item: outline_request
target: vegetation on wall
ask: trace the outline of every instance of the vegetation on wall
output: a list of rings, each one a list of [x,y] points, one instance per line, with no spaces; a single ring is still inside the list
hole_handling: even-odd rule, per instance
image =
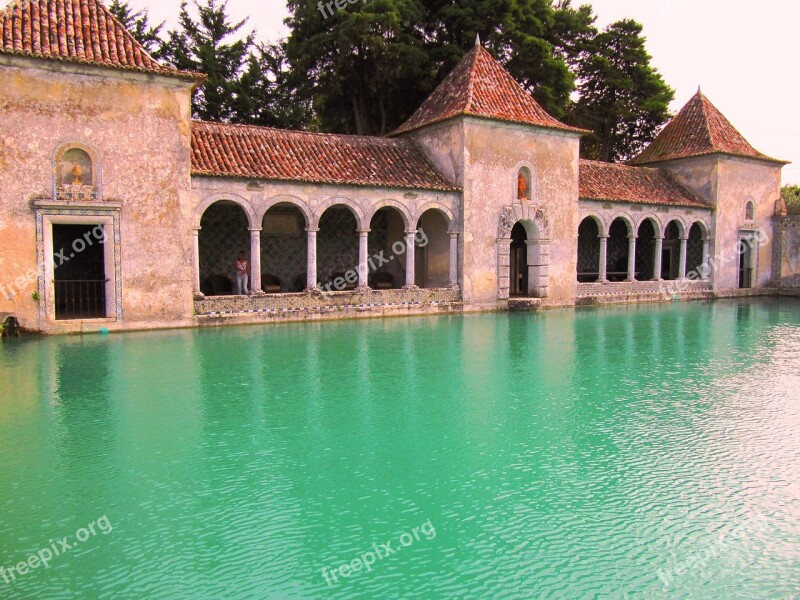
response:
[[[181,5],[177,29],[162,34],[163,25],[151,26],[146,10],[135,11],[123,0],[114,0],[111,9],[153,55],[181,69],[201,71],[209,76],[205,85],[194,94],[193,115],[202,119],[368,135],[386,135],[407,119],[469,49],[479,34],[484,45],[552,116],[595,132],[583,145],[584,157],[610,161],[629,159],[653,138],[670,116],[668,107],[675,94],[651,63],[640,24],[625,19],[598,31],[591,5],[572,6],[572,0],[375,0],[346,5],[340,10],[304,0],[287,0],[289,37],[278,44],[259,44],[247,29],[247,19],[233,24],[228,17],[226,1],[199,0]]]
[[[786,204],[788,214],[800,214],[800,185],[787,185],[782,188],[782,197]]]

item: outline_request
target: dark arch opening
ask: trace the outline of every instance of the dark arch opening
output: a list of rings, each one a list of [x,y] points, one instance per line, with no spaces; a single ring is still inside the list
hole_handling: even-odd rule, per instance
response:
[[[647,219],[638,227],[635,257],[635,279],[638,281],[648,281],[654,279],[654,263],[655,241],[656,230],[651,220]]]
[[[249,259],[250,249],[250,239],[247,216],[242,207],[231,201],[221,200],[208,207],[201,217],[199,237],[199,257],[201,292],[209,296],[229,295],[235,293],[235,264],[237,255],[241,250]]]
[[[269,209],[265,214],[262,221],[261,246],[262,290],[267,293],[303,292],[307,285],[307,238],[305,217],[298,207],[290,203],[279,203]]]
[[[629,230],[627,222],[621,218],[617,218],[612,223],[609,230],[609,237],[607,245],[607,280],[614,282],[624,281],[627,277],[629,250]]]
[[[599,259],[600,255],[599,236],[599,228],[596,220],[592,217],[587,217],[580,224],[578,232],[578,253],[577,274],[578,282],[585,283],[597,282],[599,276]]]
[[[527,238],[527,234],[524,227],[521,223],[517,222],[512,229],[511,235],[510,272],[511,279],[510,284],[510,295],[515,296],[527,296],[529,288],[528,283]]]

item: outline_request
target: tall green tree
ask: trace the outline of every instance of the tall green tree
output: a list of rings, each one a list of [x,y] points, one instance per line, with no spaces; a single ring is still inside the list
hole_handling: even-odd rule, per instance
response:
[[[231,24],[227,11],[227,0],[219,3],[215,0],[204,0],[203,4],[195,0],[194,6],[197,17],[190,14],[187,2],[182,2],[179,17],[179,27],[168,34],[163,53],[166,59],[179,69],[205,73],[209,78],[195,93],[193,100],[193,115],[203,120],[243,122],[249,117],[241,113],[241,107],[246,104],[241,96],[251,93],[251,88],[243,77],[247,68],[254,41],[254,34],[238,35],[248,19]]]
[[[306,129],[313,127],[311,103],[299,97],[291,81],[283,47],[279,44],[256,44],[248,59],[247,66],[239,80],[239,91],[236,96],[234,108],[236,122],[290,129]]]
[[[631,158],[640,152],[654,137],[670,116],[669,105],[674,98],[674,91],[651,64],[651,58],[646,49],[641,24],[631,20],[623,20],[610,25],[593,39],[588,47],[576,61],[579,80],[579,96],[569,120],[572,124],[593,130],[594,134],[583,140],[582,155],[586,158],[614,162]]]
[[[334,3],[313,4],[306,0],[289,0],[288,5],[291,14],[287,21],[291,31],[285,46],[292,74],[288,82],[296,91],[301,100],[311,103],[322,130],[377,135],[387,133],[409,115],[410,106],[417,107],[433,87],[434,75],[424,43],[421,27],[425,15],[420,0],[374,0],[368,3],[346,4],[345,8],[337,10]]]
[[[125,27],[153,58],[158,59],[162,58],[163,42],[161,35],[164,22],[157,25],[150,26],[148,9],[135,10],[124,0],[113,0],[108,9]]]
[[[473,45],[477,33],[483,44],[536,99],[550,113],[558,118],[564,118],[570,106],[570,96],[575,88],[575,77],[569,66],[579,56],[596,33],[594,26],[595,17],[590,6],[573,7],[570,0],[500,0],[424,0],[429,15],[426,25],[426,37],[432,46],[433,57],[441,59],[444,72],[449,71],[458,59]]]

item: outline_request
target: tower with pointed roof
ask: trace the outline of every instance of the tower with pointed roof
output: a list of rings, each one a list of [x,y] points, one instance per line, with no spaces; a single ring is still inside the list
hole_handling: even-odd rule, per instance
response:
[[[418,142],[442,172],[463,188],[462,228],[465,233],[463,245],[464,294],[465,302],[477,306],[492,306],[516,293],[567,303],[575,296],[575,250],[571,233],[577,226],[578,161],[580,139],[585,131],[563,124],[547,112],[476,39],[476,44],[461,60],[411,117],[391,135],[411,137]],[[524,273],[514,269],[516,247],[512,248],[512,228],[519,221],[524,230],[514,234],[525,239]],[[525,195],[521,195],[518,189],[519,178],[525,179]]]
[[[752,271],[752,284],[756,287],[764,285],[771,279],[771,232],[775,203],[780,198],[781,168],[788,163],[768,156],[756,150],[709,99],[699,90],[642,153],[629,163],[636,166],[656,166],[665,169],[681,183],[714,208],[714,229],[710,233],[713,263],[716,268],[714,287],[719,293],[734,290],[740,285],[743,271]],[[745,256],[739,256],[735,249],[742,246],[741,241],[755,248]]]
[[[0,238],[0,263],[5,274],[23,274],[39,268],[43,274],[19,288],[5,310],[13,310],[26,325],[51,322],[58,310],[52,290],[60,275],[56,265],[46,255],[63,223],[105,227],[111,241],[124,239],[125,250],[112,242],[105,245],[104,285],[92,293],[107,300],[102,316],[119,323],[123,320],[153,322],[183,318],[191,306],[191,271],[180,257],[191,252],[189,209],[190,187],[190,118],[192,89],[204,79],[202,75],[177,71],[155,61],[100,0],[15,0],[0,11],[0,129],[3,141],[0,151],[0,222],[14,224]],[[35,292],[41,300],[38,304],[20,301]]]

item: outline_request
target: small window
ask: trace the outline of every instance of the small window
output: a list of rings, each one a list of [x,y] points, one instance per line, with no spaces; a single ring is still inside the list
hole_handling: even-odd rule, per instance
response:
[[[754,202],[750,201],[746,202],[745,215],[745,221],[753,221],[755,217],[755,211]]]
[[[530,200],[531,196],[530,190],[531,188],[531,175],[530,171],[527,167],[523,167],[518,171],[517,186],[517,199],[523,199]]]

